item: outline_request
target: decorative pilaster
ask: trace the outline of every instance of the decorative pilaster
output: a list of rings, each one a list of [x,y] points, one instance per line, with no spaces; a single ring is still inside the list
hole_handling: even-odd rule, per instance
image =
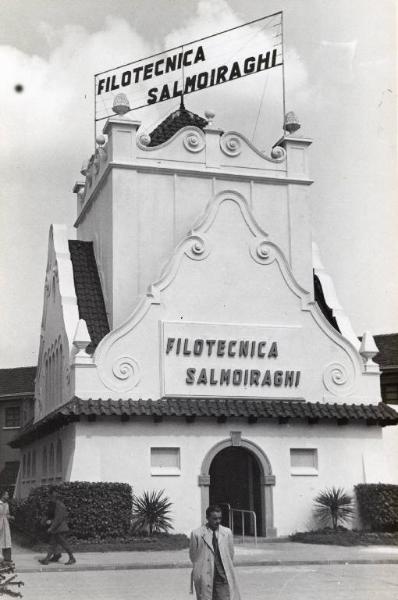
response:
[[[134,121],[126,118],[112,117],[106,123],[103,132],[108,135],[108,157],[110,162],[122,162],[126,163],[131,162],[136,158],[136,140],[137,132],[141,124],[141,121]]]
[[[213,126],[213,120],[215,116],[214,112],[210,110],[205,111],[205,115],[208,121],[208,125],[204,130],[206,137],[206,166],[220,168],[220,159],[219,142],[222,131],[219,129]]]
[[[277,530],[274,526],[274,524],[273,492],[272,489],[275,485],[276,481],[275,475],[264,475],[261,479],[261,485],[263,489],[262,497],[264,502],[263,513],[265,516],[265,533],[266,537],[277,537]]]
[[[203,524],[206,520],[206,516],[205,512],[207,507],[209,504],[209,495],[210,479],[210,475],[201,474],[198,478],[198,486],[199,484],[201,494],[202,520]]]
[[[77,181],[74,186],[72,191],[76,194],[77,202],[77,214],[79,214],[82,207],[84,203],[85,185],[85,181]]]
[[[309,178],[308,151],[307,153],[308,148],[312,143],[312,139],[292,135],[290,136],[286,136],[277,144],[286,150],[287,158],[286,160],[287,164],[287,176],[294,178]]]
[[[109,161],[114,162],[131,162],[136,156],[136,142],[137,132],[142,122],[127,118],[127,114],[130,110],[129,102],[125,94],[120,93],[116,96],[114,101],[113,110],[117,116],[108,119],[103,130],[104,134],[108,135],[108,142],[107,149]]]

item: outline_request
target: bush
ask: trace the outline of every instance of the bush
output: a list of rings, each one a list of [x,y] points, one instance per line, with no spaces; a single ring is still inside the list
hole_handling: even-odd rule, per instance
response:
[[[127,484],[102,482],[98,483],[84,482],[70,482],[57,485],[57,491],[61,500],[66,505],[69,514],[68,519],[71,534],[77,538],[85,540],[124,536],[128,533],[131,524],[132,494],[131,486]],[[32,490],[27,499],[20,501],[12,501],[10,509],[15,518],[15,526],[36,539],[46,539],[46,528],[43,524],[43,518],[46,517],[50,498],[49,494],[50,486],[41,486]]]
[[[171,503],[167,497],[163,495],[165,490],[149,492],[145,491],[141,497],[134,497],[133,502],[133,527],[135,531],[145,531],[150,535],[161,532],[168,532],[172,528],[171,520],[168,514],[170,511]]]
[[[160,533],[152,537],[141,535],[137,536],[130,533],[123,537],[113,537],[100,540],[86,540],[78,539],[73,536],[69,536],[69,541],[75,552],[106,552],[129,551],[160,551],[181,550],[189,547],[189,538],[183,534],[178,534]],[[34,539],[17,530],[14,529],[12,534],[13,540],[17,545],[37,553],[46,552],[48,548],[48,543]]]
[[[294,542],[313,544],[321,544],[345,546],[394,545],[398,546],[398,533],[373,533],[355,530],[348,530],[342,527],[337,527],[337,530],[326,528],[314,531],[298,532],[290,535],[289,539]]]
[[[333,487],[322,492],[314,499],[315,509],[315,517],[324,525],[328,525],[330,521],[332,524],[333,530],[337,530],[338,524],[349,521],[352,517],[354,512],[352,503],[353,501],[352,497],[344,492],[343,488],[337,488]]]
[[[380,532],[393,532],[398,531],[398,485],[386,484],[359,484],[355,486],[358,508],[363,528],[368,530]]]

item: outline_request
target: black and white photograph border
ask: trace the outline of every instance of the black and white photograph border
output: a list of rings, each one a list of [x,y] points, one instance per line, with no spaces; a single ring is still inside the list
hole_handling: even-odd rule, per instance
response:
[[[0,389],[0,596],[33,599],[241,600],[389,599],[398,595],[398,320],[396,4],[393,0],[279,0],[79,0],[2,0],[0,7],[0,155],[1,189],[0,276],[1,288]]]

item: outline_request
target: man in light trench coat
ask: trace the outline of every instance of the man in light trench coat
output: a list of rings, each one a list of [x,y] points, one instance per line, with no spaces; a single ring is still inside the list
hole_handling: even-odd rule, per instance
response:
[[[240,596],[233,564],[234,549],[233,544],[233,536],[231,530],[221,525],[222,512],[219,506],[214,505],[208,507],[206,511],[207,524],[192,532],[190,542],[190,558],[193,564],[192,578],[196,593],[197,600],[240,600]]]

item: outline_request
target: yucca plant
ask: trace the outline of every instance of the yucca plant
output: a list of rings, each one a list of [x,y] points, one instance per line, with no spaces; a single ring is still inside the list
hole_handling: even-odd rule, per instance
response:
[[[316,517],[324,526],[328,525],[331,521],[333,530],[337,529],[339,523],[344,523],[350,520],[354,514],[353,503],[353,498],[345,492],[343,488],[338,488],[332,487],[320,492],[314,500],[315,508],[314,512]]]
[[[172,505],[168,497],[164,496],[164,490],[158,491],[145,491],[141,497],[134,496],[133,501],[133,529],[137,531],[147,531],[150,536],[154,533],[165,532],[167,533],[169,529],[173,529],[172,523],[168,514]]]

